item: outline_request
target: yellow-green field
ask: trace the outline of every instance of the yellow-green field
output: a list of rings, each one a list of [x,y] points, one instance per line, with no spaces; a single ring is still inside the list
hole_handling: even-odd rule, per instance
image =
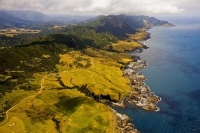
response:
[[[35,30],[20,28],[9,28],[7,29],[0,29],[0,35],[5,35],[11,37],[15,36],[13,35],[24,34],[35,34],[41,32],[41,30]]]
[[[61,132],[66,133],[75,133],[79,132],[84,133],[94,132],[103,133],[118,132],[116,128],[116,119],[114,115],[107,106],[101,104],[79,92],[75,89],[72,90],[68,89],[58,90],[51,90],[45,89],[38,93],[38,94],[28,98],[12,109],[8,113],[9,118],[4,124],[0,126],[0,132],[4,133],[9,133],[13,132],[20,133],[24,133],[28,132],[33,133],[42,133],[46,132],[53,133]],[[48,85],[49,81],[49,76],[46,76],[43,81],[42,86],[44,89]],[[56,82],[56,80],[52,80],[52,82]],[[59,85],[56,87],[60,87]]]
[[[90,56],[84,54],[80,52],[73,52],[63,55],[61,55],[61,65],[58,65],[58,68],[63,71],[60,74],[60,76],[65,85],[66,86],[70,87],[77,86],[82,87],[80,86],[86,85],[90,91],[95,93],[97,95],[103,94],[105,95],[109,94],[113,100],[118,100],[119,96],[119,92],[123,98],[124,97],[127,96],[128,92],[130,92],[129,80],[123,77],[123,74],[119,67],[123,66],[118,62],[128,63],[127,62],[131,61],[131,59],[128,55],[115,53],[112,53],[104,51],[99,51],[92,49],[87,49],[86,48],[85,53],[90,54]],[[95,57],[91,57],[92,53]],[[87,67],[87,64],[90,64],[89,67]]]
[[[127,50],[129,51],[132,50],[136,48],[141,48],[141,45],[138,43],[134,41],[119,41],[118,43],[114,44],[112,44],[112,49],[119,52],[123,52]]]
[[[13,91],[11,92],[6,92],[1,98],[0,103],[1,107],[0,105],[0,110],[3,110],[14,107],[15,106],[27,97],[34,95],[40,88],[38,87],[39,88],[35,91],[31,90],[31,92],[29,89],[29,91],[21,89],[20,88],[28,85],[28,84],[32,86],[40,86],[40,82],[42,78],[42,72],[41,74],[37,73],[39,74],[34,74],[32,80],[30,81],[27,82],[29,83],[24,83],[20,85],[16,85]],[[5,79],[10,77],[8,76],[4,76],[4,78],[1,74],[3,80],[5,80]],[[12,82],[16,82],[17,84],[17,79],[13,79]],[[0,116],[1,117],[3,114],[0,115]]]
[[[59,132],[66,133],[118,133],[116,117],[110,109],[109,107],[87,96],[83,93],[81,93],[79,89],[83,86],[87,87],[88,90],[96,95],[109,95],[111,99],[117,101],[128,96],[131,89],[129,79],[125,78],[122,71],[124,65],[132,61],[132,57],[124,52],[124,51],[142,47],[141,45],[134,41],[143,37],[145,33],[139,33],[135,35],[130,35],[129,41],[119,41],[116,43],[108,46],[109,51],[103,50],[98,50],[93,48],[89,48],[79,51],[72,51],[62,55],[60,55],[60,61],[56,66],[58,70],[54,72],[39,73],[35,73],[32,78],[28,79],[23,83],[19,85],[16,85],[14,90],[5,94],[0,102],[2,109],[7,110],[6,114],[1,114],[6,116],[6,119],[0,123],[0,133],[55,133]],[[32,85],[37,86],[37,89],[31,91],[19,89],[22,87],[25,88]],[[0,77],[0,81],[4,81],[12,77],[1,74]],[[8,73],[26,73],[23,71],[5,71]],[[50,58],[50,55],[43,55],[43,58]],[[18,79],[14,79],[13,82],[17,82]],[[37,60],[41,60],[38,57]]]
[[[63,26],[54,25],[53,27],[49,28],[50,29],[61,29],[66,28],[67,25]]]
[[[8,99],[17,99],[13,104],[12,108],[7,113],[7,118],[0,127],[0,132],[10,132],[14,131],[19,133],[28,132],[35,133],[52,132],[64,132],[68,133],[85,132],[94,132],[103,133],[118,132],[116,125],[116,117],[110,109],[110,108],[103,104],[98,102],[82,93],[78,91],[76,87],[80,87],[87,84],[87,88],[96,95],[104,94],[105,95],[109,94],[112,100],[119,100],[119,92],[121,95],[120,99],[126,97],[130,91],[129,80],[123,77],[123,74],[120,67],[132,60],[130,56],[123,53],[111,52],[89,48],[82,51],[73,51],[60,56],[60,63],[56,65],[59,71],[58,73],[35,73],[33,77],[35,77],[28,82],[31,84],[36,84],[40,86],[36,91],[27,91],[15,90],[3,98]],[[72,87],[77,86],[71,90],[66,88],[59,82],[63,82],[65,86]],[[2,80],[10,77],[3,77],[1,74]]]
[[[150,33],[146,32],[146,30],[142,30],[140,31],[135,34],[129,34],[129,39],[139,41],[137,40],[142,40],[148,36],[149,34]]]

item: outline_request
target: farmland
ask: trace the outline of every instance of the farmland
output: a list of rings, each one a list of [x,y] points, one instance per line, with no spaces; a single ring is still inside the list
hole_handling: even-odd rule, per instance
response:
[[[0,35],[4,35],[9,37],[13,37],[14,35],[25,34],[36,34],[42,31],[40,30],[34,30],[22,28],[9,28],[5,29],[0,29]]]

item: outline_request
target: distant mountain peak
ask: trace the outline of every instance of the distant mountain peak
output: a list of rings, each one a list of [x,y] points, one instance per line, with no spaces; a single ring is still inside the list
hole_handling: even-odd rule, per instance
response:
[[[4,28],[17,27],[24,27],[22,26],[27,25],[27,21],[25,21],[11,14],[0,10],[0,28]]]
[[[48,21],[52,19],[48,16],[40,12],[31,10],[0,10],[3,12],[8,13],[23,20],[36,21]]]

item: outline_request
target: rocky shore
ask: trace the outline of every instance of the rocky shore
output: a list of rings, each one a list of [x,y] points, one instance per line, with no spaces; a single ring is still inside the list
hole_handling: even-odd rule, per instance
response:
[[[153,111],[151,110],[158,111],[159,109],[156,105],[160,98],[152,93],[147,85],[145,85],[144,80],[146,80],[146,78],[142,73],[138,73],[138,70],[143,68],[147,66],[146,61],[145,61],[141,59],[137,59],[137,61],[129,63],[124,71],[124,76],[130,79],[131,82],[130,85],[132,89],[130,93],[128,98],[126,100],[133,106],[137,106],[142,108],[148,111]]]
[[[125,98],[127,99],[122,99],[117,102],[115,102],[111,103],[115,106],[121,107],[125,107],[124,101],[126,100],[127,101],[132,105],[130,106],[137,106],[147,111],[159,111],[159,108],[156,106],[157,102],[161,100],[158,96],[154,95],[150,90],[149,86],[148,86],[143,82],[147,79],[146,78],[142,73],[138,73],[138,70],[142,69],[147,66],[147,65],[146,61],[142,59],[138,56],[135,54],[140,53],[144,50],[143,49],[149,48],[147,46],[143,45],[143,48],[139,48],[132,51],[129,51],[129,54],[131,54],[133,58],[133,62],[130,62],[125,68],[123,72],[123,76],[130,79],[131,92],[129,93],[129,97]],[[127,115],[118,113],[118,112],[111,108],[111,111],[116,115],[117,119],[117,127],[121,133],[139,133],[139,130],[135,129],[133,124],[131,120]]]
[[[138,73],[138,70],[142,69],[147,66],[147,65],[146,61],[142,59],[138,56],[135,54],[140,53],[142,53],[143,49],[147,49],[148,47],[144,45],[143,46],[142,48],[138,48],[128,52],[131,56],[132,54],[133,60],[134,61],[127,64],[123,72],[123,76],[129,79],[130,79],[131,92],[129,93],[129,97],[126,98],[121,100],[116,103],[113,103],[113,105],[121,107],[125,107],[124,102],[124,100],[128,101],[132,106],[137,106],[142,108],[146,110],[147,111],[159,111],[159,108],[156,106],[157,102],[161,100],[158,96],[154,95],[150,90],[149,86],[148,86],[143,82],[147,79],[146,78],[142,73]]]
[[[117,125],[116,129],[117,127],[118,129],[121,133],[139,133],[139,132],[138,130],[134,128],[134,126],[131,121],[131,120],[127,115],[118,113],[118,112],[113,109],[110,110],[115,114],[116,118]]]

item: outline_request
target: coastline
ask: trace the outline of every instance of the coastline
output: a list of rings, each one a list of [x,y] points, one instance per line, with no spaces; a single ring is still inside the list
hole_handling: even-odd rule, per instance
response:
[[[148,66],[146,61],[142,59],[141,58],[141,57],[136,54],[138,53],[142,53],[144,49],[145,50],[149,48],[144,44],[138,41],[144,41],[150,39],[150,33],[146,32],[147,28],[145,31],[146,35],[143,37],[139,39],[131,39],[133,40],[140,44],[141,44],[142,47],[140,48],[136,48],[130,51],[124,51],[127,53],[131,55],[133,60],[126,65],[123,71],[123,75],[124,77],[129,79],[130,80],[130,84],[131,90],[128,97],[124,99],[120,99],[117,103],[112,102],[113,105],[121,107],[125,107],[124,101],[128,101],[133,107],[136,106],[142,108],[147,111],[157,111],[161,110],[157,107],[157,103],[162,100],[161,99],[161,98],[156,95],[152,92],[151,91],[150,87],[145,84],[146,77],[141,73],[138,73],[138,71]]]
[[[142,58],[136,54],[144,52],[142,51],[149,48],[144,44],[138,41],[148,41],[151,37],[150,38],[150,33],[146,32],[147,28],[145,31],[148,35],[138,40],[133,40],[142,45],[142,47],[141,48],[137,48],[130,51],[124,51],[127,53],[131,55],[133,59],[134,60],[130,62],[126,65],[124,70],[121,71],[123,71],[123,75],[124,77],[129,79],[130,80],[130,84],[131,90],[128,97],[124,99],[118,99],[120,100],[116,103],[112,102],[112,106],[115,106],[125,108],[126,106],[125,101],[127,101],[132,107],[136,106],[141,108],[147,111],[159,111],[161,110],[157,107],[157,103],[162,99],[156,95],[155,95],[153,91],[152,93],[150,87],[145,84],[146,77],[141,73],[138,73],[138,71],[148,66],[146,61],[142,59],[140,59]],[[119,113],[115,110],[110,107],[112,112],[114,113],[117,119],[117,128],[121,130],[119,131],[130,133],[128,132],[139,133],[140,131],[134,128],[134,123],[131,119],[130,117],[125,114],[121,114]],[[125,131],[127,130],[125,129],[131,129],[129,130]]]
[[[116,127],[120,132],[125,133],[139,133],[140,131],[136,129],[135,128],[131,118],[125,114],[122,114],[111,108],[110,107],[111,112],[113,112],[115,116],[116,120]]]
[[[33,40],[28,41],[26,46],[21,45],[19,49],[13,48],[11,51],[5,52],[6,57],[11,57],[16,54],[16,58],[11,58],[4,64],[6,75],[3,69],[2,80],[2,86],[6,85],[5,93],[1,96],[5,96],[2,102],[2,112],[10,112],[6,116],[5,125],[3,121],[0,131],[9,132],[15,131],[24,132],[37,129],[37,132],[68,132],[109,132],[138,133],[144,129],[139,127],[137,123],[144,125],[146,124],[151,125],[141,118],[149,118],[153,115],[142,115],[151,111],[159,111],[157,104],[161,99],[152,92],[149,86],[145,84],[146,77],[139,71],[148,66],[146,61],[136,53],[141,53],[149,47],[139,41],[147,40],[151,38],[147,30],[153,26],[164,22],[148,16],[127,16],[123,15],[117,15],[101,16],[90,21],[67,27],[63,30],[56,31],[55,35],[48,33]],[[29,90],[38,90],[41,84],[42,93],[35,98],[27,100],[29,94]],[[12,68],[26,71],[26,74],[7,74],[7,67]],[[22,58],[16,51],[20,51],[25,55],[30,58]],[[48,73],[47,79],[42,78],[42,72]],[[17,105],[14,106],[16,97],[18,97]],[[150,123],[153,123],[155,117],[152,118]],[[127,33],[134,33],[131,37]],[[30,44],[28,54],[26,51]],[[151,76],[150,80],[156,81]],[[118,107],[125,108],[121,111]],[[143,27],[141,30],[135,27]],[[159,93],[165,101],[165,97]],[[162,114],[162,112],[150,114]],[[157,122],[156,126],[160,128]],[[150,129],[146,132],[152,132]],[[130,21],[132,17],[134,21]],[[110,104],[114,104],[116,108]]]
[[[130,95],[126,100],[133,106],[137,106],[141,108],[142,108],[147,111],[158,111],[159,109],[156,104],[160,101],[160,98],[157,96],[152,93],[154,92],[151,92],[150,87],[145,84],[144,82],[146,79],[146,78],[142,73],[138,73],[138,70],[142,69],[147,66],[145,61],[141,59],[140,59],[135,62],[132,62],[127,65],[127,69],[124,71],[125,77],[129,78],[131,82],[130,87],[131,85],[132,91],[131,89]]]

